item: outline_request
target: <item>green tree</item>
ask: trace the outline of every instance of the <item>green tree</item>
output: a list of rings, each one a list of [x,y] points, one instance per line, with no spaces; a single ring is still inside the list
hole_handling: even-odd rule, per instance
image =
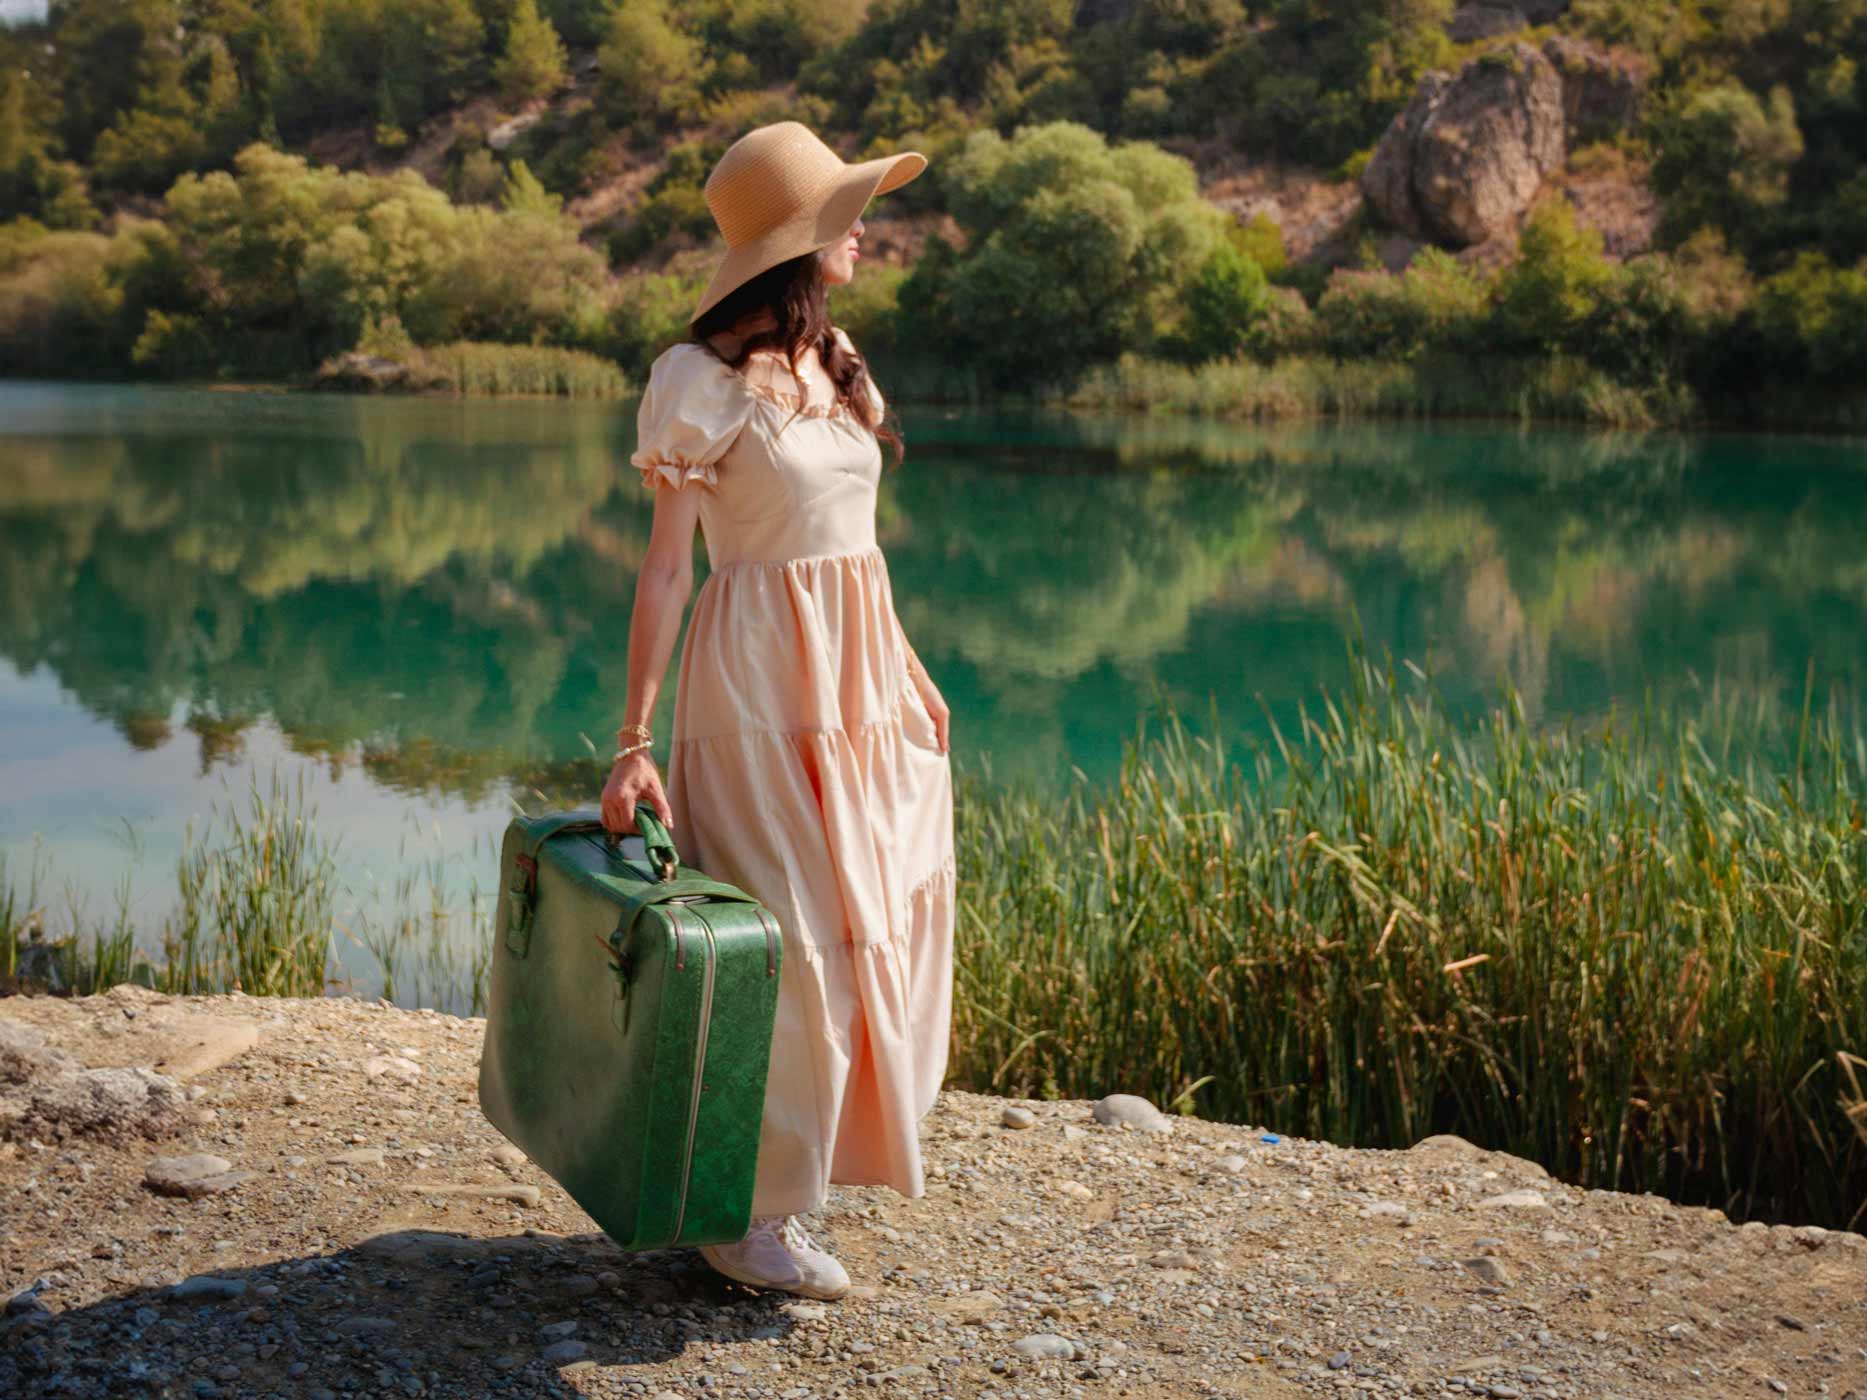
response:
[[[1558,197],[1534,208],[1520,238],[1517,259],[1504,271],[1498,285],[1493,324],[1501,341],[1543,351],[1573,348],[1579,331],[1593,314],[1613,279],[1613,269],[1603,255],[1600,232],[1577,226],[1571,205]]]
[[[1232,356],[1247,345],[1266,312],[1269,292],[1263,268],[1229,241],[1220,243],[1207,258],[1186,290],[1189,350],[1200,360]]]
[[[990,384],[1009,387],[1066,380],[1091,363],[1151,344],[1162,323],[1178,315],[1185,285],[1223,239],[1227,217],[1201,199],[1190,163],[1141,141],[1110,146],[1095,132],[1075,122],[1021,128],[1009,142],[993,131],[976,131],[944,165],[943,190],[968,242],[963,254],[944,247],[918,266],[902,288],[903,341],[967,359]]]
[[[664,0],[622,0],[613,11],[598,54],[604,104],[621,122],[656,125],[673,113],[696,106],[699,101],[698,77],[704,66],[704,52],[697,41],[675,23]]]
[[[1772,89],[1767,104],[1737,83],[1726,83],[1696,92],[1658,120],[1652,180],[1665,205],[1664,234],[1667,242],[1676,242],[1703,226],[1715,227],[1755,245],[1769,216],[1786,200],[1790,171],[1803,152],[1803,144],[1790,94],[1782,85]]]
[[[1857,383],[1867,371],[1867,260],[1851,268],[1838,267],[1819,251],[1804,250],[1789,268],[1765,280],[1755,301],[1758,326],[1768,348],[1791,363],[1804,364],[1824,381]]]
[[[567,53],[563,42],[549,20],[540,15],[534,0],[516,0],[509,18],[503,50],[493,69],[493,80],[508,101],[519,102],[550,95],[567,82]]]

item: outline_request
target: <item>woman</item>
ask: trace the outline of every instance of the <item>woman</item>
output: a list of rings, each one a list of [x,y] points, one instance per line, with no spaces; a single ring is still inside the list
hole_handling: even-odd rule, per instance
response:
[[[712,1267],[741,1282],[829,1299],[848,1290],[848,1274],[797,1222],[836,1184],[886,1185],[909,1197],[924,1194],[917,1121],[931,1108],[945,1072],[951,995],[954,877],[947,707],[901,631],[873,524],[883,436],[901,457],[900,437],[882,427],[884,402],[849,337],[826,320],[824,289],[852,279],[867,199],[912,180],[927,164],[914,152],[848,165],[799,122],[780,122],[749,132],[727,151],[705,183],[706,199],[730,249],[692,317],[693,340],[672,345],[654,363],[641,405],[633,463],[656,493],[652,531],[632,607],[625,721],[601,808],[610,830],[632,831],[638,801],[660,814],[693,864],[748,890],[779,915],[785,950],[749,1232],[740,1242],[702,1248]],[[667,790],[664,795],[647,727],[689,595],[695,524],[704,534],[711,570],[693,609],[679,673]]]

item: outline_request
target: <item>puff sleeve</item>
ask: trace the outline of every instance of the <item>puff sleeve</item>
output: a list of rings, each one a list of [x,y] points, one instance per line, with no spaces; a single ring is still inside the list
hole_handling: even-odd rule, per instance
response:
[[[662,479],[677,488],[695,481],[707,486],[716,485],[718,465],[750,415],[751,399],[741,378],[702,346],[685,341],[669,347],[654,362],[638,409],[637,444],[629,462],[640,472],[643,485],[652,491]]]

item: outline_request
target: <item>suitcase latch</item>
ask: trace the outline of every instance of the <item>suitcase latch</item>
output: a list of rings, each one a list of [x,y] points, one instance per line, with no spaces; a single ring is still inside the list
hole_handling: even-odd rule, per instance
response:
[[[515,858],[514,879],[508,890],[508,918],[505,942],[510,952],[522,958],[528,955],[534,921],[537,872],[537,859],[533,856],[521,854]]]

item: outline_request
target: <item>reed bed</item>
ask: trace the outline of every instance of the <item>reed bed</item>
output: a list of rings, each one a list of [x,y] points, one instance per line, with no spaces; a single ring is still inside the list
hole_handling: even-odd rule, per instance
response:
[[[90,919],[72,892],[60,919],[48,913],[48,864],[41,846],[17,872],[0,855],[0,994],[16,990],[86,995],[129,981],[171,994],[214,994],[239,990],[251,995],[312,996],[360,990],[338,954],[346,943],[366,953],[371,966],[370,992],[404,1004],[468,1014],[483,1013],[491,953],[491,892],[471,878],[463,904],[450,894],[449,867],[463,861],[473,870],[496,870],[497,852],[481,840],[453,854],[411,848],[405,830],[391,878],[350,890],[338,876],[337,842],[322,835],[301,775],[287,782],[275,768],[265,789],[250,781],[243,810],[230,801],[215,804],[205,824],[188,827],[176,868],[176,905],[156,930],[139,930],[132,906],[130,874],[125,874],[107,918]]]
[[[0,860],[0,990],[41,990],[86,995],[126,981],[174,994],[219,993],[238,989],[250,995],[322,996],[333,964],[333,915],[338,889],[333,846],[320,835],[301,780],[288,783],[275,770],[266,788],[250,783],[244,812],[217,802],[202,828],[190,824],[176,871],[178,902],[159,930],[160,964],[140,948],[126,876],[111,919],[93,924],[72,901],[61,936],[52,937],[42,899],[45,866],[36,858],[22,882]]]
[[[548,395],[575,398],[621,398],[632,392],[628,379],[614,361],[586,352],[557,347],[476,342],[458,342],[420,349],[417,353],[423,368],[455,393],[464,396]]]
[[[1629,429],[1692,421],[1698,414],[1688,395],[1624,385],[1573,357],[1485,361],[1445,353],[1406,360],[1339,360],[1323,355],[1292,355],[1268,364],[1243,356],[1191,366],[1130,354],[1112,364],[1094,367],[1055,399],[1068,407],[1113,411],[1157,411],[1263,421],[1294,419],[1419,419],[1489,417],[1588,422]]]
[[[1356,658],[1353,683],[1303,714],[1299,728],[1233,754],[1220,736],[1195,737],[1176,714],[1130,743],[1112,788],[1077,782],[1065,796],[1009,791],[964,774],[958,812],[961,874],[952,1079],[992,1092],[1091,1096],[1127,1089],[1203,1115],[1365,1146],[1403,1146],[1441,1131],[1530,1157],[1571,1181],[1715,1204],[1738,1216],[1858,1225],[1867,1192],[1867,930],[1867,741],[1858,718],[1837,709],[1780,716],[1727,710],[1693,722],[1640,715],[1591,728],[1538,729],[1508,687],[1482,726],[1451,722],[1427,683]],[[1744,756],[1762,748],[1795,756],[1777,771]]]

